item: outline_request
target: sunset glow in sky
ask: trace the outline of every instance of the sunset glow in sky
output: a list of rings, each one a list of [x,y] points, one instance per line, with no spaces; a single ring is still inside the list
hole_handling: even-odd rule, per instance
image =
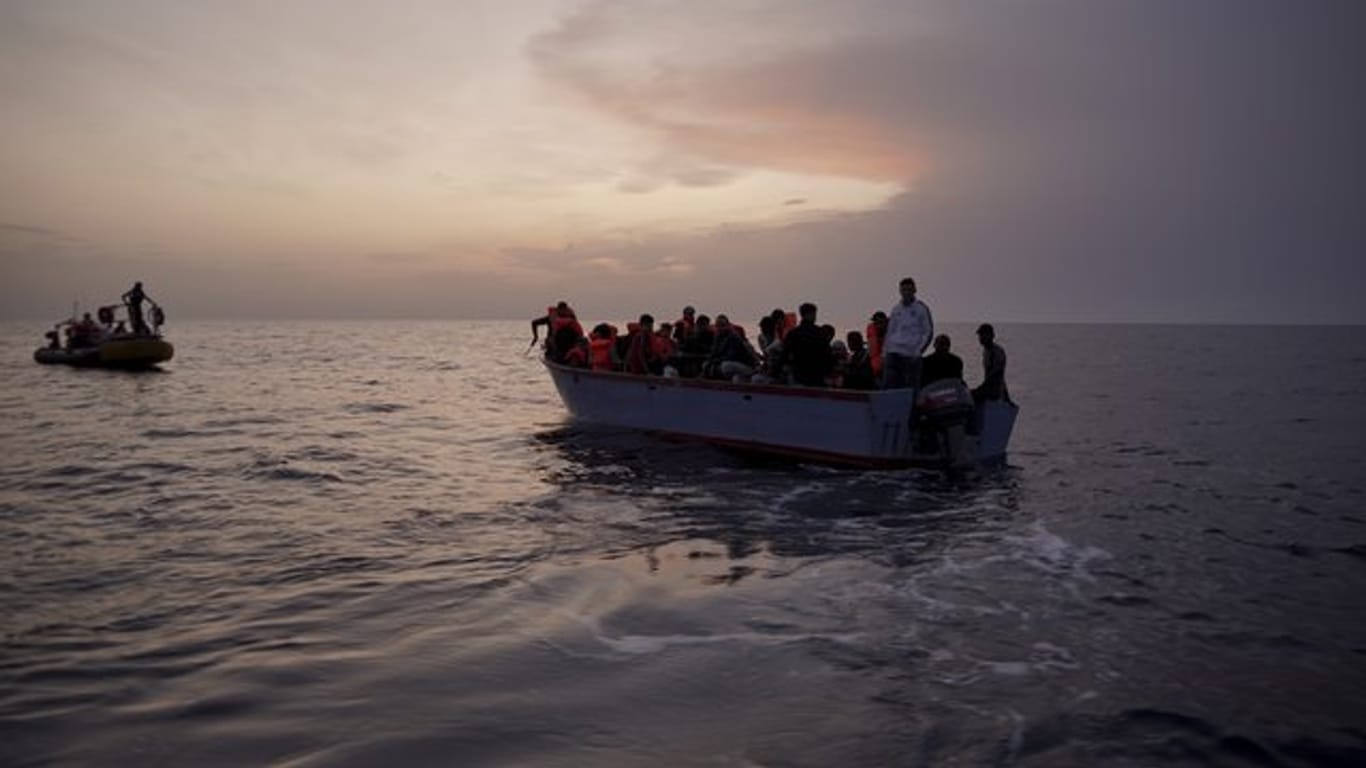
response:
[[[941,316],[966,320],[1364,321],[1363,129],[1361,7],[1353,2],[1016,2],[705,2],[538,0],[503,2],[121,2],[12,0],[0,5],[0,295],[6,317],[43,317],[117,295],[137,278],[183,316],[522,317],[561,296],[610,317],[692,303],[740,315],[811,298],[852,319],[894,301],[896,279],[912,273]]]

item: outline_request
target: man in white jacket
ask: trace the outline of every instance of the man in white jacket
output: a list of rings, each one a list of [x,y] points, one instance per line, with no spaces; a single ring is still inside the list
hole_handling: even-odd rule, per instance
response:
[[[907,277],[900,281],[901,301],[892,308],[889,313],[886,338],[883,346],[884,360],[882,385],[884,389],[915,388],[919,386],[922,354],[930,345],[934,336],[934,326],[931,313],[927,305],[916,298],[917,287],[914,279]]]

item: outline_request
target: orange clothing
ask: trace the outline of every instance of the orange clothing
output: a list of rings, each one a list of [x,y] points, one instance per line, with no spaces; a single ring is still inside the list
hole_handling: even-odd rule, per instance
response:
[[[880,378],[883,366],[883,339],[877,324],[870,322],[865,328],[865,336],[869,352],[869,360],[874,376]]]
[[[611,354],[615,339],[611,337],[594,337],[590,342],[590,351],[591,369],[596,370],[613,370]]]
[[[654,333],[652,341],[652,350],[657,359],[666,360],[673,356],[676,350],[676,345],[673,339],[660,333]]]

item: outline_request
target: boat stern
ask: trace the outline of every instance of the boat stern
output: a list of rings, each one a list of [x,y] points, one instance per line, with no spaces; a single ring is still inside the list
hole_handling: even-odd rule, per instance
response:
[[[148,367],[171,360],[174,354],[174,346],[161,338],[133,338],[108,341],[100,346],[100,364],[105,366],[134,368],[141,367]]]

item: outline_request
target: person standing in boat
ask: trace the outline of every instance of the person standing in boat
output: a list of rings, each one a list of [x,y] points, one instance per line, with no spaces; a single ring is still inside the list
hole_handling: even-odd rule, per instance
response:
[[[916,298],[917,288],[914,278],[907,277],[900,281],[901,300],[888,313],[887,329],[884,343],[883,389],[914,388],[919,387],[922,365],[922,356],[934,337],[934,326],[931,313],[927,305]]]
[[[800,322],[785,335],[782,342],[781,363],[780,368],[790,371],[794,384],[813,387],[824,387],[834,367],[834,361],[829,338],[826,333],[817,323],[817,305],[807,302],[799,307]]]
[[[981,324],[976,332],[983,351],[982,357],[984,376],[983,383],[972,390],[974,401],[979,404],[985,401],[999,401],[1012,402],[1005,382],[1006,352],[995,340],[994,327],[990,324]]]
[[[656,374],[662,374],[663,362],[657,354],[656,347],[653,315],[643,313],[628,338],[624,364],[625,372],[639,375]]]
[[[150,332],[143,318],[142,304],[144,300],[150,301],[143,290],[141,281],[137,281],[131,289],[121,296],[127,308],[133,333],[139,335],[145,335]]]
[[[547,307],[546,315],[532,320],[531,325],[533,332],[533,347],[538,339],[539,325],[548,326],[546,345],[546,358],[557,363],[562,363],[571,350],[575,348],[578,340],[584,336],[581,325],[577,321],[575,313],[566,302],[561,301],[552,307]]]
[[[885,312],[878,310],[871,317],[865,329],[865,339],[869,352],[869,358],[875,380],[881,382],[882,376],[884,359],[883,344],[886,334],[888,318]]]

